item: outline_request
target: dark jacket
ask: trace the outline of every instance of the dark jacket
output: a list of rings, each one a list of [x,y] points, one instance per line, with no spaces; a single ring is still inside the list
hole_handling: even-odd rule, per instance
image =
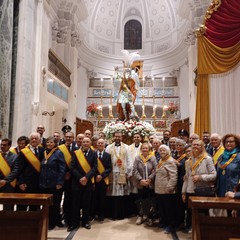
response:
[[[101,175],[103,179],[107,177],[107,175],[108,177],[111,171],[112,171],[112,167],[111,156],[110,154],[104,151],[103,154],[101,161],[105,169],[105,171],[101,174],[100,175]],[[99,172],[97,170],[97,175],[99,175]]]
[[[39,179],[39,184],[40,188],[44,189],[47,188],[55,188],[57,184],[58,185],[63,185],[64,181],[64,178],[66,170],[66,164],[65,162],[63,153],[58,149],[54,150],[56,151],[50,156],[50,158],[46,161],[45,157],[41,163],[41,167]]]
[[[21,149],[19,156],[18,157],[20,172],[18,183],[19,185],[24,184],[26,184],[28,189],[38,189],[39,187],[39,172],[32,166],[24,155],[22,151]],[[38,150],[39,154],[38,153],[38,158],[40,162],[43,160],[44,156],[44,148],[38,146]]]
[[[96,174],[97,172],[97,153],[91,149],[89,149],[88,154],[86,157],[87,160],[91,168],[91,169],[89,172],[85,173],[85,172],[80,165],[76,156],[77,151],[81,151],[83,150],[78,150],[76,151],[72,160],[71,166],[72,182],[72,190],[78,190],[84,187],[88,188],[89,190],[93,188],[93,184],[91,180]],[[79,181],[84,175],[88,180],[87,184],[86,186],[82,186]]]
[[[9,183],[11,182],[16,178],[19,172],[19,165],[17,159],[17,155],[11,152],[9,152],[6,157],[5,156],[7,162],[11,169],[11,172],[5,177],[0,170],[0,180],[6,180],[7,182],[7,184],[2,188],[0,188],[0,192],[6,192],[3,190],[9,188],[13,189],[12,185]]]
[[[218,160],[217,171],[217,195],[221,197],[224,197],[226,192],[230,191],[234,191],[234,189],[237,185],[239,181],[240,177],[240,151],[235,158],[225,169],[225,175],[223,176],[221,172],[223,171],[219,168],[219,164],[221,164],[222,158],[223,155],[220,156]],[[221,183],[223,181],[225,182],[224,186],[223,187]]]

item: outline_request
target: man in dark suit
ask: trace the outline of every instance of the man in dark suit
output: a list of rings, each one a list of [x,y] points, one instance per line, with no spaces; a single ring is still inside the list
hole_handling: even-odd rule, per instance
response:
[[[72,226],[68,227],[67,231],[71,231],[79,227],[80,215],[80,209],[82,209],[82,226],[87,229],[91,229],[91,226],[89,222],[89,218],[91,202],[91,196],[94,184],[94,177],[97,171],[97,153],[91,149],[91,141],[88,137],[84,137],[82,149],[76,150],[71,164],[72,184],[72,204],[73,208],[72,215]]]
[[[9,151],[12,142],[10,139],[4,138],[6,139],[2,139],[1,144],[0,164],[0,192],[3,193],[7,193],[14,192],[16,183],[16,178],[18,174],[19,170],[19,167],[17,159],[17,155]],[[11,209],[14,207],[10,205],[4,205],[4,210]]]
[[[202,140],[204,143],[205,148],[207,153],[211,155],[213,151],[213,148],[211,144],[210,139],[211,135],[210,132],[204,131],[202,135]]]
[[[39,141],[40,146],[43,146],[41,147],[46,148],[46,138],[43,137],[44,131],[45,133],[45,129],[44,125],[40,124],[37,126],[36,132],[40,134],[40,143]]]
[[[112,170],[112,168],[111,155],[108,153],[104,151],[105,145],[105,140],[100,138],[97,142],[97,148],[98,164],[97,175],[95,178],[95,199],[94,197],[95,203],[95,210],[99,221],[102,222],[104,221],[104,216],[105,198],[107,190],[109,183],[109,175]]]
[[[74,151],[77,150],[76,144],[74,142],[74,133],[69,131],[65,133],[64,141],[65,143],[58,146],[59,150],[63,153],[65,162],[66,164],[66,171],[64,183],[63,188],[64,193],[63,210],[63,217],[64,221],[67,226],[71,226],[72,202],[72,192],[71,188],[72,184],[72,177],[70,171],[71,162],[74,154]]]
[[[61,128],[64,137],[61,139],[60,138],[59,145],[64,144],[65,144],[65,135],[66,133],[71,131],[72,130],[71,126],[67,125],[66,125],[62,127],[62,130]]]
[[[40,164],[44,157],[44,148],[39,145],[40,141],[40,137],[39,133],[35,132],[32,132],[29,137],[30,141],[29,146],[21,150],[18,157],[20,172],[18,181],[18,185],[20,193],[40,193],[39,184],[39,182]],[[27,210],[27,206],[18,206],[18,210]],[[39,208],[36,206],[31,206],[30,205],[29,210],[35,210]]]

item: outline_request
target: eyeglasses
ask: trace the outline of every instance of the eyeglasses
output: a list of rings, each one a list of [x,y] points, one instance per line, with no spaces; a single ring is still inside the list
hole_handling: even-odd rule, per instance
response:
[[[225,144],[231,143],[235,143],[235,140],[230,140],[225,142],[227,143]]]
[[[5,144],[1,144],[1,146],[2,146],[4,147],[9,145]]]

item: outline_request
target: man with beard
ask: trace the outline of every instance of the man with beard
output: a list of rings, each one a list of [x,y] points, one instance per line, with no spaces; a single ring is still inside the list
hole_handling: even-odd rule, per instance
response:
[[[210,132],[205,131],[204,133],[203,131],[202,140],[204,143],[205,148],[207,153],[209,154],[213,151],[212,146],[210,142]]]
[[[168,130],[165,130],[163,133],[163,137],[162,144],[164,144],[168,146],[169,146],[169,141],[171,134],[172,133]]]
[[[113,137],[113,143],[107,146],[106,150],[111,156],[113,169],[112,172],[112,178],[110,178],[109,193],[109,203],[110,217],[114,219],[123,219],[128,216],[127,201],[128,197],[130,193],[130,184],[129,179],[132,173],[132,163],[129,152],[129,147],[122,142],[122,132],[116,131]]]

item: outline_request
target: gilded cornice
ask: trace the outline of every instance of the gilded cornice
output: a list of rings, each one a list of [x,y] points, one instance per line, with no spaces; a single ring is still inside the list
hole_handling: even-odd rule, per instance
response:
[[[208,6],[208,10],[206,12],[203,22],[198,29],[196,29],[195,33],[196,37],[200,37],[201,36],[205,33],[207,28],[206,25],[207,20],[211,18],[212,14],[217,11],[220,6],[221,6],[222,0],[213,0],[209,7]]]

